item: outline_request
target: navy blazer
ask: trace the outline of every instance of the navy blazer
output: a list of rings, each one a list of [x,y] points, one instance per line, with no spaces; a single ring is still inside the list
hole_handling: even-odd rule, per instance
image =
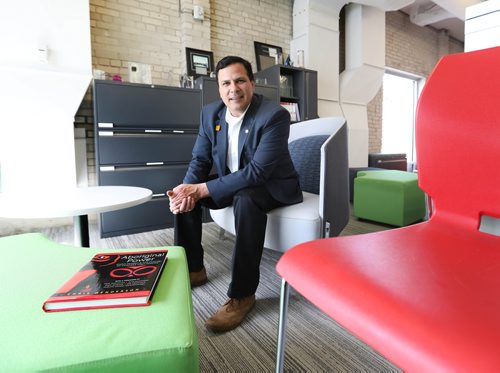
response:
[[[232,204],[233,197],[239,190],[250,187],[264,185],[275,200],[285,204],[294,204],[302,201],[302,194],[299,183],[299,178],[291,160],[288,148],[288,141],[290,126],[290,116],[287,110],[258,94],[254,94],[250,105],[245,115],[239,134],[238,152],[239,156],[239,170],[233,173],[226,174],[227,134],[228,126],[225,120],[226,106],[220,99],[203,107],[201,114],[201,123],[197,139],[193,149],[191,161],[184,179],[184,183],[197,183],[206,182],[211,196],[215,203],[222,207]],[[209,181],[209,175],[213,166],[218,175],[215,179]]]

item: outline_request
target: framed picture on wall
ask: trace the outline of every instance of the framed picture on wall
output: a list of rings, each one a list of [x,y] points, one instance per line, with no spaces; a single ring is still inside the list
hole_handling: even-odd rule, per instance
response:
[[[255,52],[257,67],[257,71],[263,70],[273,65],[278,64],[283,64],[282,57],[282,47],[266,44],[260,42],[254,41]]]
[[[209,76],[210,72],[214,71],[213,52],[209,51],[197,50],[199,49],[186,48],[187,74],[188,76],[192,76],[195,78],[201,76]]]

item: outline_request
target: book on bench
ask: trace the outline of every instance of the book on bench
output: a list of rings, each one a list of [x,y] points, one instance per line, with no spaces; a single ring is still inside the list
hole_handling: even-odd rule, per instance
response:
[[[168,250],[156,250],[154,251],[126,252],[103,253],[97,254],[83,267],[77,272],[52,295],[44,302],[42,307],[45,312],[77,310],[100,308],[146,306],[150,304],[152,296],[166,262]]]

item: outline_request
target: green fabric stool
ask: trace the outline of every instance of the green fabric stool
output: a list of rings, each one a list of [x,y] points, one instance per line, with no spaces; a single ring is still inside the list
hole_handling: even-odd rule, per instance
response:
[[[150,306],[71,311],[46,313],[42,309],[42,303],[70,277],[97,253],[119,251],[110,249],[81,248],[54,243],[38,232],[0,238],[0,253],[2,260],[2,267],[0,271],[0,297],[1,301],[0,322],[1,341],[0,346],[0,372],[62,371],[67,372],[199,372],[199,357],[197,333],[194,318],[188,272],[184,249],[180,247],[168,247],[168,259]],[[138,251],[150,249],[125,249],[121,251]]]
[[[425,195],[418,185],[418,177],[416,173],[393,170],[385,170],[381,171],[359,171],[354,182],[354,215],[359,218],[370,220],[397,226],[405,226],[424,219],[426,214],[425,201]]]

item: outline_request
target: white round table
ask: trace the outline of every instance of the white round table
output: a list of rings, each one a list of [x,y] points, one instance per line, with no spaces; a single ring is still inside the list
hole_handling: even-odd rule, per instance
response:
[[[94,187],[86,187],[63,190],[54,189],[39,191],[35,189],[29,193],[0,193],[0,217],[29,219],[44,218],[74,217],[75,241],[75,246],[89,246],[88,219],[89,214],[111,211],[134,206],[146,202],[152,198],[152,191],[145,188],[122,186],[98,186]]]

